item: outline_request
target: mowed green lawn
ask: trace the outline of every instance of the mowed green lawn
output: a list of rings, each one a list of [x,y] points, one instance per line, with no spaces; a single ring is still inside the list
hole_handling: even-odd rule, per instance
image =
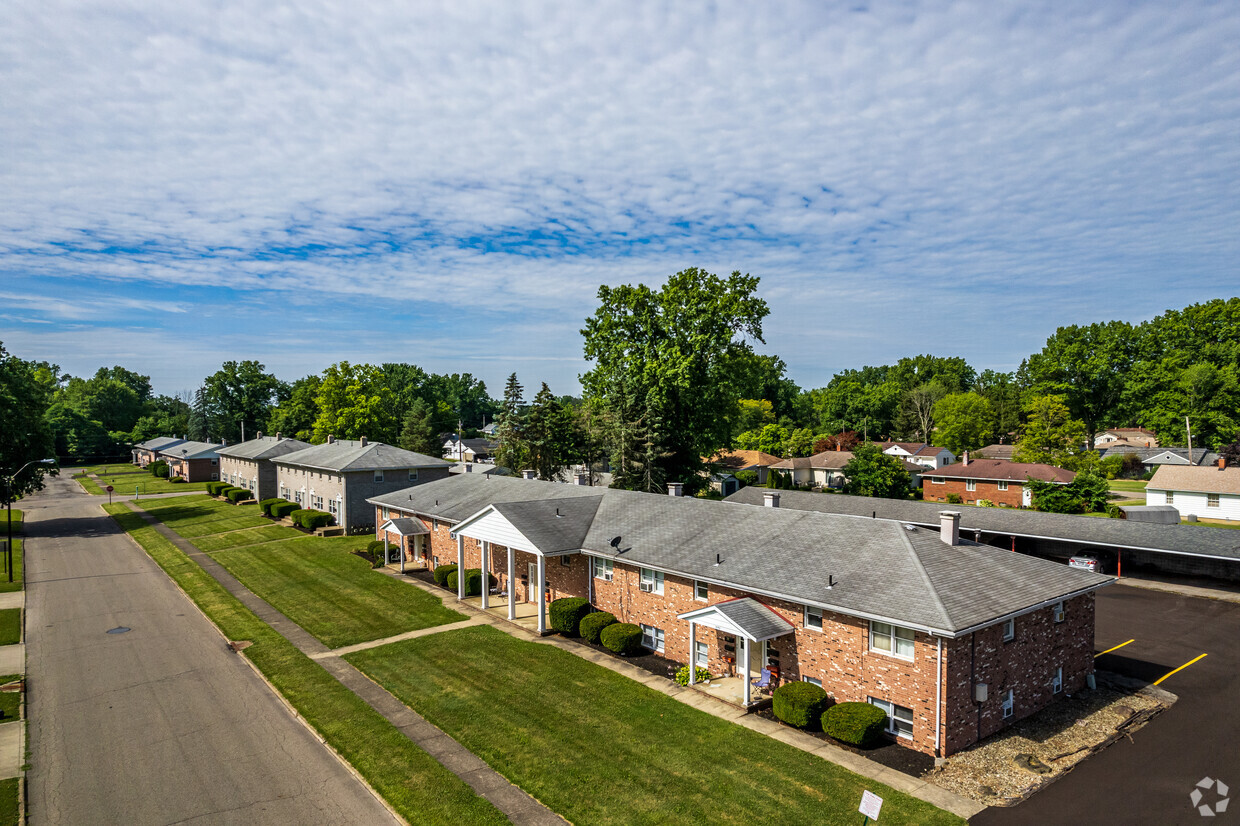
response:
[[[23,574],[23,541],[21,537],[23,522],[23,512],[15,507],[12,511],[13,541],[13,565],[14,571],[13,582],[9,583],[7,573],[0,572],[0,593],[22,590],[23,586],[22,578]],[[7,541],[7,535],[8,523],[6,510],[4,514],[0,514],[0,539]],[[0,566],[4,562],[0,560]]]
[[[1116,479],[1108,480],[1108,487],[1112,490],[1132,492],[1144,492],[1148,483],[1144,480]]]
[[[351,552],[364,547],[372,536],[316,537],[270,522],[254,504],[236,506],[203,496],[141,501],[141,506],[225,566],[243,584],[325,644],[334,648],[466,619],[463,614],[445,607],[439,597],[371,570],[369,563]]]
[[[884,823],[960,824],[959,818],[781,742],[697,710],[620,675],[554,647],[525,642],[486,626],[441,633],[347,655],[347,659],[510,780],[572,822],[597,824],[808,823],[860,823],[857,808],[864,788],[884,797],[882,819]]]
[[[112,485],[117,493],[126,494],[133,494],[136,487],[140,494],[176,493],[205,490],[206,482],[173,483],[166,479],[157,477],[145,471],[135,472],[131,471],[107,474],[103,473],[97,474],[101,485]]]

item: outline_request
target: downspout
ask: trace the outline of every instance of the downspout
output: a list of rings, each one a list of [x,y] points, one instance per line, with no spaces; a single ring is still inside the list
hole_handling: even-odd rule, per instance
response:
[[[975,667],[976,651],[976,632],[971,632],[971,674],[970,691],[971,695],[975,690],[976,682],[976,671]],[[982,709],[982,704],[977,703],[975,698],[974,703],[977,708],[977,717],[975,729],[975,742],[981,739],[980,728]]]
[[[936,713],[935,736],[934,744],[936,757],[941,756],[941,741],[940,743],[941,727],[942,687],[943,679],[942,656],[942,637],[937,637],[937,648],[936,669],[937,673],[936,686]]]

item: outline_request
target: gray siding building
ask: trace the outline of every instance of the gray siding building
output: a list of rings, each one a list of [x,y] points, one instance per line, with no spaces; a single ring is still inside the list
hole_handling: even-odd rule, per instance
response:
[[[219,479],[233,485],[248,489],[254,493],[257,501],[278,496],[277,470],[272,459],[313,446],[297,439],[283,438],[279,432],[274,436],[265,436],[259,431],[257,438],[234,445],[223,447],[216,451],[219,458]]]

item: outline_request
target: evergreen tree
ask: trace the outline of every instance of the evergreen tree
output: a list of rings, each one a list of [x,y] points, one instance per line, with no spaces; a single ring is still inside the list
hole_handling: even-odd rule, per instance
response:
[[[434,412],[424,399],[414,399],[405,416],[398,446],[404,449],[432,456],[439,456],[441,447],[433,424]]]
[[[530,450],[526,441],[523,393],[524,389],[514,372],[509,377],[506,383],[501,410],[497,417],[497,439],[499,443],[495,457],[496,464],[515,472],[526,469],[530,460]]]
[[[209,441],[210,427],[210,419],[208,397],[205,387],[201,387],[195,392],[188,419],[188,436],[191,440],[204,442]]]
[[[572,411],[552,394],[545,381],[526,416],[526,442],[529,448],[531,467],[537,471],[538,478],[548,481],[558,481],[562,472],[577,458],[576,431]]]

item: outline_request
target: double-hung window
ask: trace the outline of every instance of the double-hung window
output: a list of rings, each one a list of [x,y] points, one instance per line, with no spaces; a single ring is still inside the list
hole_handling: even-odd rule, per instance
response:
[[[804,610],[804,628],[822,631],[823,616],[821,608],[807,605]]]
[[[664,573],[646,568],[640,568],[640,590],[647,592],[658,594],[664,594]]]
[[[868,702],[884,711],[887,715],[886,730],[889,733],[905,739],[912,739],[913,735],[914,714],[912,710],[878,698],[869,697]]]
[[[1013,690],[1008,690],[1004,696],[1002,704],[1002,717],[1006,719],[1014,715],[1014,694]]]
[[[592,559],[593,573],[593,577],[599,579],[606,581],[613,581],[614,575],[614,562],[610,560],[594,557]]]
[[[1174,504],[1174,491],[1165,491],[1165,504],[1169,505]]]
[[[408,474],[408,481],[415,482],[418,478],[418,469],[409,469]]]
[[[384,474],[382,470],[374,470],[373,482],[379,483],[384,481]]]
[[[976,492],[976,480],[966,480],[966,491],[971,492]]]
[[[695,600],[704,602],[708,601],[708,583],[700,581],[694,581],[694,594]]]
[[[913,630],[880,622],[870,622],[870,649],[879,652],[907,659],[912,659],[914,655],[914,634]]]
[[[569,555],[561,555],[559,558],[559,563],[561,567],[571,567],[571,561]]]
[[[1220,507],[1220,495],[1217,493],[1207,493],[1207,507],[1214,508]]]
[[[642,643],[644,647],[659,652],[664,652],[664,631],[662,629],[642,624],[640,626],[642,633]]]
[[[1008,491],[1008,481],[997,481],[997,489],[1000,491]]]
[[[338,502],[335,498],[328,501],[329,513],[333,515],[333,516],[338,515]]]
[[[695,640],[694,647],[694,662],[696,667],[707,668],[709,658],[708,647],[707,643],[699,640]]]

